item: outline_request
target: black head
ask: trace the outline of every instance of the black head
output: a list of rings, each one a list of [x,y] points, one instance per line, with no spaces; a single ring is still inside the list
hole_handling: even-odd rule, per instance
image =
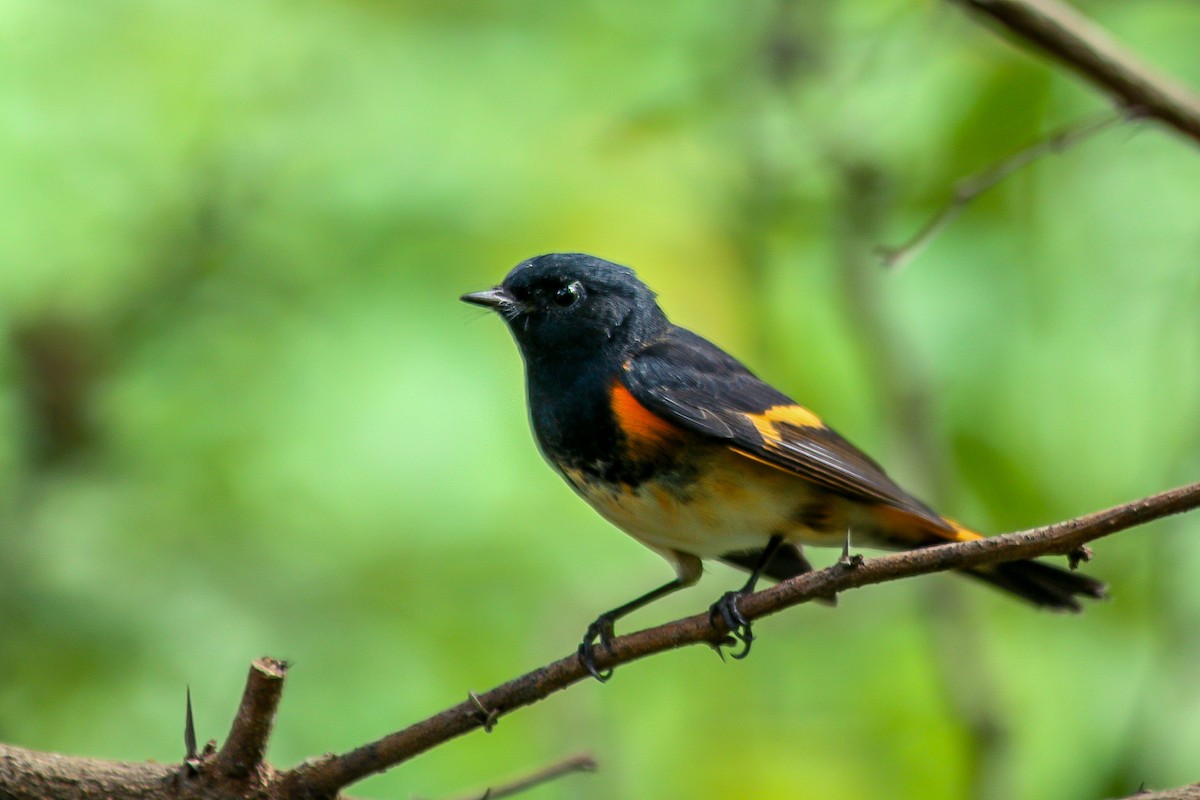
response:
[[[538,256],[516,266],[499,286],[487,291],[464,295],[462,301],[495,309],[505,318],[527,362],[557,362],[594,356],[598,353],[627,355],[643,343],[656,337],[669,324],[655,301],[655,294],[639,280],[631,269],[585,254],[563,253]]]

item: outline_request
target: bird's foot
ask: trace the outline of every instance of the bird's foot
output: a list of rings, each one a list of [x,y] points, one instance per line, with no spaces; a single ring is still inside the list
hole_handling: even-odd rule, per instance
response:
[[[745,658],[750,651],[754,637],[750,621],[744,616],[739,607],[738,602],[749,592],[743,591],[727,591],[719,600],[710,607],[710,623],[716,621],[718,617],[723,621],[733,639],[742,644],[742,649],[730,652],[731,657],[738,660]],[[721,644],[717,646],[719,653]]]
[[[605,682],[613,675],[613,669],[602,670],[598,668],[595,662],[595,648],[597,643],[611,654],[613,651],[612,642],[614,635],[614,620],[609,614],[602,614],[592,623],[588,627],[578,650],[579,660],[590,675],[600,682]]]

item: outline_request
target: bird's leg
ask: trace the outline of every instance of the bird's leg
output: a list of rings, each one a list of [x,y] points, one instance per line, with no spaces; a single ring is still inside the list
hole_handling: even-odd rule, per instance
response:
[[[742,651],[730,653],[734,659],[741,659],[747,656],[754,638],[750,622],[739,609],[738,602],[741,598],[752,593],[763,572],[783,543],[783,536],[774,534],[760,555],[746,584],[739,590],[726,592],[710,609],[710,620],[714,622],[719,615],[734,638],[741,642],[743,646]]]
[[[683,578],[677,578],[622,605],[599,615],[595,621],[589,625],[578,649],[578,657],[588,673],[599,681],[604,682],[612,675],[612,669],[602,671],[595,665],[595,644],[597,640],[602,647],[609,652],[613,652],[612,643],[615,621],[638,609],[691,583]]]

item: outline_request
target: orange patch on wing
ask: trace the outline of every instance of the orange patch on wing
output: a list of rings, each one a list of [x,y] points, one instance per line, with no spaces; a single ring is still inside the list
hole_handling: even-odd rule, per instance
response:
[[[682,431],[674,425],[655,414],[644,406],[620,383],[616,381],[610,391],[610,404],[616,421],[634,454],[639,454],[661,448],[671,443]]]
[[[780,438],[777,425],[781,423],[803,428],[824,427],[823,423],[817,415],[802,406],[792,404],[773,406],[758,414],[747,414],[746,416],[754,425],[763,439],[768,441]]]

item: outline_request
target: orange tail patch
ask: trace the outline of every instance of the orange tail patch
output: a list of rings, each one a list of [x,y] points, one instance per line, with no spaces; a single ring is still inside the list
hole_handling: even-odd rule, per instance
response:
[[[942,517],[952,528],[956,535],[954,541],[967,541],[979,539],[985,537],[983,535],[962,525],[956,521],[947,517]]]
[[[883,530],[887,532],[895,545],[906,547],[923,546],[933,544],[967,541],[983,538],[981,534],[963,526],[952,519],[936,516],[930,517],[919,515],[907,510],[888,506],[876,506],[872,514]]]

